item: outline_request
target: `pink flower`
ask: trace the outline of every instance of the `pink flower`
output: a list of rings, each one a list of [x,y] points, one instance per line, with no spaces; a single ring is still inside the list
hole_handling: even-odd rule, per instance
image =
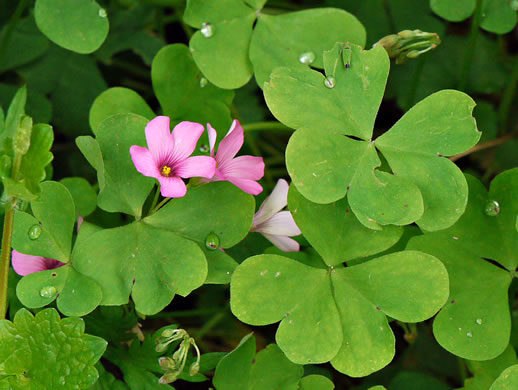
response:
[[[228,133],[220,143],[215,157],[216,161],[216,169],[215,174],[210,181],[229,181],[243,191],[253,195],[257,195],[262,192],[263,188],[257,181],[263,177],[265,165],[263,161],[262,157],[246,156],[241,156],[234,158],[243,145],[244,139],[244,131],[238,120],[234,120],[232,125]],[[214,150],[217,134],[215,129],[208,123],[207,128],[209,140],[211,157],[214,157]]]
[[[260,233],[277,247],[283,251],[288,252],[297,252],[300,248],[299,244],[294,240],[288,237],[300,235],[301,233],[289,211],[281,211],[287,204],[287,198],[289,187],[288,183],[281,178],[277,183],[271,194],[267,197],[256,214],[253,219],[253,225],[251,230]]]
[[[135,145],[131,146],[130,153],[134,164],[137,170],[144,175],[158,179],[161,186],[161,194],[165,197],[184,197],[187,190],[182,178],[199,177],[210,178],[214,176],[216,163],[214,158],[206,156],[188,157],[193,153],[197,142],[204,130],[201,124],[185,121],[178,124],[173,130],[172,135],[169,128],[170,120],[167,116],[158,116],[147,124],[145,131],[148,148]]]
[[[46,258],[45,257],[29,255],[20,253],[13,249],[12,254],[12,265],[16,273],[22,276],[25,276],[36,272],[54,269],[63,266],[65,264],[54,259]]]

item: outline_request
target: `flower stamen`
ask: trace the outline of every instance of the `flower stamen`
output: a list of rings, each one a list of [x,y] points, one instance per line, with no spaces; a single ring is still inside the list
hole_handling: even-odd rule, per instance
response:
[[[161,170],[161,175],[165,177],[169,177],[171,173],[172,170],[170,166],[164,165]]]

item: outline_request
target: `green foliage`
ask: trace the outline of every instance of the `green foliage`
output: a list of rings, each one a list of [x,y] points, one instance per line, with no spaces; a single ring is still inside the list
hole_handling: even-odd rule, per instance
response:
[[[54,388],[71,389],[86,388],[94,384],[98,377],[94,364],[99,360],[106,348],[106,342],[101,338],[85,334],[83,321],[78,318],[69,318],[61,319],[55,310],[47,309],[40,312],[35,317],[23,308],[16,315],[13,321],[0,320],[0,374],[12,389],[29,389],[40,390]]]

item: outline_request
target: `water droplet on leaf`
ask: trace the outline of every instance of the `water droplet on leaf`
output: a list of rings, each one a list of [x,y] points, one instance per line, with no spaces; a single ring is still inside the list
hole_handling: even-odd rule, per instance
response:
[[[53,298],[57,293],[57,289],[53,286],[45,286],[47,287],[43,287],[40,291],[40,296],[46,298]]]
[[[220,244],[220,240],[218,236],[214,233],[212,232],[206,237],[205,242],[205,246],[210,250],[214,250],[218,249]]]
[[[206,144],[204,144],[200,146],[199,149],[200,152],[205,153],[209,151],[209,146]]]
[[[107,13],[105,9],[101,8],[102,9],[99,9],[98,15],[103,18],[106,18],[107,17]]]
[[[202,77],[199,82],[200,88],[204,88],[208,83],[208,80],[204,77]]]
[[[324,85],[328,88],[334,88],[336,83],[336,79],[333,77],[326,77],[324,80]]]
[[[496,201],[491,200],[486,203],[485,210],[484,210],[486,215],[490,216],[494,216],[498,215],[500,211],[500,207],[498,202]]]
[[[482,319],[478,318],[476,321],[477,324],[480,325],[482,324]]]
[[[309,51],[301,54],[299,58],[299,62],[306,65],[310,65],[314,62],[315,58],[315,54],[313,52]]]
[[[471,338],[472,337],[472,333],[471,332],[467,332],[466,335],[466,336]]]
[[[201,33],[205,38],[209,38],[213,36],[214,34],[214,27],[212,24],[208,23],[203,23],[201,29],[200,28]]]
[[[40,225],[38,224],[34,224],[36,225],[33,225],[29,228],[28,235],[31,240],[35,240],[39,238],[41,234],[42,230]]]

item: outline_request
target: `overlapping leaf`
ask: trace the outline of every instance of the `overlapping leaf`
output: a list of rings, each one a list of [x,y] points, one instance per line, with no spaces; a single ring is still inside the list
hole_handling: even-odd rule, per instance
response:
[[[518,191],[518,168],[502,173],[493,180],[489,194],[477,179],[467,176],[470,195],[469,203],[465,213],[458,222],[449,229],[412,238],[406,248],[423,251],[438,257],[445,265],[450,276],[450,295],[449,302],[438,315],[434,323],[434,335],[443,348],[461,357],[474,360],[485,360],[494,358],[504,351],[509,341],[511,326],[508,302],[508,288],[512,280],[512,274],[518,265],[518,233],[515,228],[518,207],[514,200]],[[496,266],[483,259],[490,259],[499,263],[504,267]],[[499,205],[496,210],[493,201]],[[484,211],[489,208],[488,214]]]
[[[12,323],[6,320],[0,320],[0,375],[7,376],[7,381],[12,388],[41,390],[57,388],[68,389],[87,388],[95,383],[98,377],[94,364],[98,361],[106,348],[107,343],[102,338],[84,334],[84,321],[79,318],[69,318],[61,319],[55,309],[47,309],[40,312],[34,317],[27,310],[21,309],[16,315]]]
[[[265,1],[220,0],[216,1],[198,0],[189,0],[187,5],[183,20],[191,26],[202,30],[195,33],[191,39],[190,44],[194,60],[205,76],[218,87],[229,89],[239,88],[248,82],[254,72],[260,87],[267,80],[270,73],[277,66],[286,65],[301,66],[301,54],[312,53],[315,66],[322,67],[320,52],[338,41],[348,41],[362,45],[365,43],[365,30],[355,17],[345,11],[333,8],[307,10],[276,16],[264,15],[260,11]],[[253,27],[256,17],[258,20],[255,29]]]
[[[458,91],[446,90],[430,96],[415,106],[400,119],[391,130],[371,142],[376,112],[382,99],[389,68],[388,55],[380,46],[366,52],[354,45],[345,46],[338,44],[324,55],[326,76],[333,78],[333,89],[325,85],[327,78],[312,69],[277,68],[272,75],[270,82],[265,84],[265,98],[272,113],[285,124],[299,130],[291,137],[286,154],[288,171],[299,191],[312,202],[330,203],[342,198],[347,194],[352,210],[363,224],[375,230],[386,224],[404,225],[415,221],[425,230],[439,230],[451,226],[463,213],[467,200],[467,186],[461,171],[444,156],[460,153],[475,144],[480,136],[471,112],[475,104],[470,97]],[[380,151],[388,162],[393,174],[380,171],[381,161],[376,150]],[[351,67],[347,69],[342,60],[342,50],[352,50]],[[342,135],[353,136],[362,140],[353,139]],[[291,96],[300,96],[295,101]]]
[[[494,359],[483,361],[468,361],[467,365],[473,376],[465,380],[463,390],[482,390],[489,389],[492,384],[504,370],[513,365],[517,364],[518,360],[515,352],[512,346],[508,346],[503,353]]]
[[[346,211],[347,207],[345,200],[329,205],[312,204],[292,189],[289,196],[289,206],[300,228],[317,250],[329,267],[299,261],[276,255],[261,255],[250,257],[235,269],[231,282],[231,307],[234,314],[243,322],[255,325],[266,325],[281,321],[276,336],[276,342],[290,360],[298,364],[330,362],[339,371],[355,377],[364,376],[382,368],[390,362],[394,355],[394,336],[388,324],[386,316],[409,322],[419,322],[434,315],[444,303],[448,294],[448,277],[445,269],[439,261],[432,256],[416,251],[400,251],[351,267],[333,266],[355,256],[363,256],[382,251],[396,242],[402,232],[397,227],[387,227],[380,231],[372,231],[364,227]],[[372,244],[363,251],[342,250],[353,241],[373,240]],[[321,232],[317,231],[323,226],[330,226]]]
[[[334,390],[334,385],[330,380],[320,375],[313,375],[302,377],[304,372],[303,367],[293,363],[287,359],[277,345],[271,344],[256,354],[255,339],[250,333],[242,339],[239,345],[219,362],[216,368],[213,383],[217,390],[300,390],[304,389],[319,390]]]

